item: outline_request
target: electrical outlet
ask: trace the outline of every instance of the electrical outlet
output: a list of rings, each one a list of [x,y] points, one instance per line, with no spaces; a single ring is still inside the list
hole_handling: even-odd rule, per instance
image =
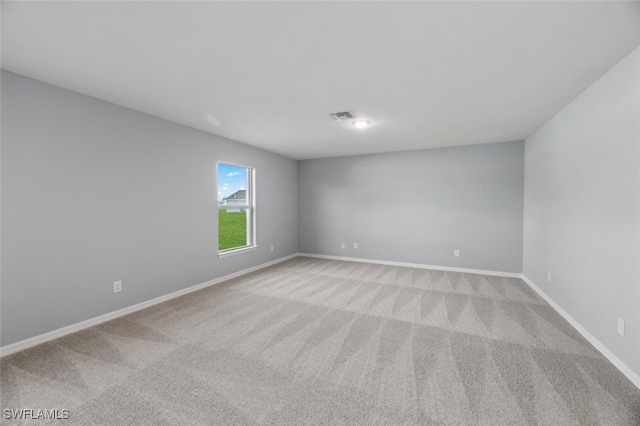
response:
[[[454,250],[454,255],[455,257],[459,257],[460,255],[460,250]]]
[[[274,250],[274,245],[270,245],[270,251],[273,252]]]
[[[122,281],[117,281],[113,282],[113,293],[117,293],[122,291]]]
[[[358,243],[354,243],[353,246],[354,249],[358,249]]]
[[[345,249],[346,245],[345,247],[345,243],[341,243],[341,249]]]
[[[547,277],[548,282],[551,282],[551,273],[549,270]]]
[[[624,337],[625,331],[625,323],[623,319],[619,318],[618,317],[617,331],[619,335]]]

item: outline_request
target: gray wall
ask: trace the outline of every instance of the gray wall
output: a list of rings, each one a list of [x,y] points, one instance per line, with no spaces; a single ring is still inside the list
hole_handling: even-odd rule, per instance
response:
[[[2,224],[2,253],[1,344],[5,345],[144,301],[297,252],[297,164],[293,160],[13,74],[2,71],[2,171]],[[257,250],[221,259],[217,258],[216,199],[216,163],[221,160],[255,167],[257,180]],[[123,279],[123,292],[112,294],[112,282]],[[275,244],[274,252],[269,251],[269,244]]]
[[[300,161],[299,166],[299,247],[301,252],[320,254],[519,273],[522,269],[522,239],[524,143],[516,142],[383,154]],[[459,258],[452,256],[455,249],[462,251]],[[346,249],[339,248],[342,241],[348,245]],[[353,249],[353,242],[358,242],[359,249]]]
[[[640,196],[640,47],[630,54],[525,141],[524,274],[545,292],[583,326],[636,372],[640,372]],[[618,316],[626,320],[626,335],[623,339],[615,333]],[[552,282],[547,282],[547,271],[551,272]]]

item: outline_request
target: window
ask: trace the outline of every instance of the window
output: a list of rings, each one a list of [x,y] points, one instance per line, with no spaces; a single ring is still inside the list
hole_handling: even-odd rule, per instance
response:
[[[218,195],[218,247],[220,256],[236,253],[255,248],[254,179],[254,168],[225,163],[218,163],[217,177]]]

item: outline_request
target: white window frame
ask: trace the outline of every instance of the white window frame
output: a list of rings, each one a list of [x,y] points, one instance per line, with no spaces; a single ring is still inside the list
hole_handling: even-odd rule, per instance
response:
[[[255,196],[255,168],[253,167],[225,161],[218,161],[216,167],[216,195],[219,188],[219,184],[218,180],[219,172],[219,167],[221,164],[239,167],[246,169],[247,173],[247,186],[246,190],[247,196],[247,204],[241,205],[236,204],[230,205],[222,205],[216,200],[218,206],[216,212],[216,228],[218,231],[218,238],[217,242],[218,248],[218,257],[224,257],[246,252],[257,249],[256,231]],[[229,210],[244,209],[247,213],[247,245],[223,250],[219,250],[219,217],[218,210],[221,209]]]

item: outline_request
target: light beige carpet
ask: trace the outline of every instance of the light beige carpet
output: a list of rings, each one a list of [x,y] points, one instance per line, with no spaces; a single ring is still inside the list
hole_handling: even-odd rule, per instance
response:
[[[515,279],[300,257],[1,359],[1,409],[69,409],[69,418],[64,424],[103,425],[318,424],[531,425],[640,425],[640,392],[522,281]]]

